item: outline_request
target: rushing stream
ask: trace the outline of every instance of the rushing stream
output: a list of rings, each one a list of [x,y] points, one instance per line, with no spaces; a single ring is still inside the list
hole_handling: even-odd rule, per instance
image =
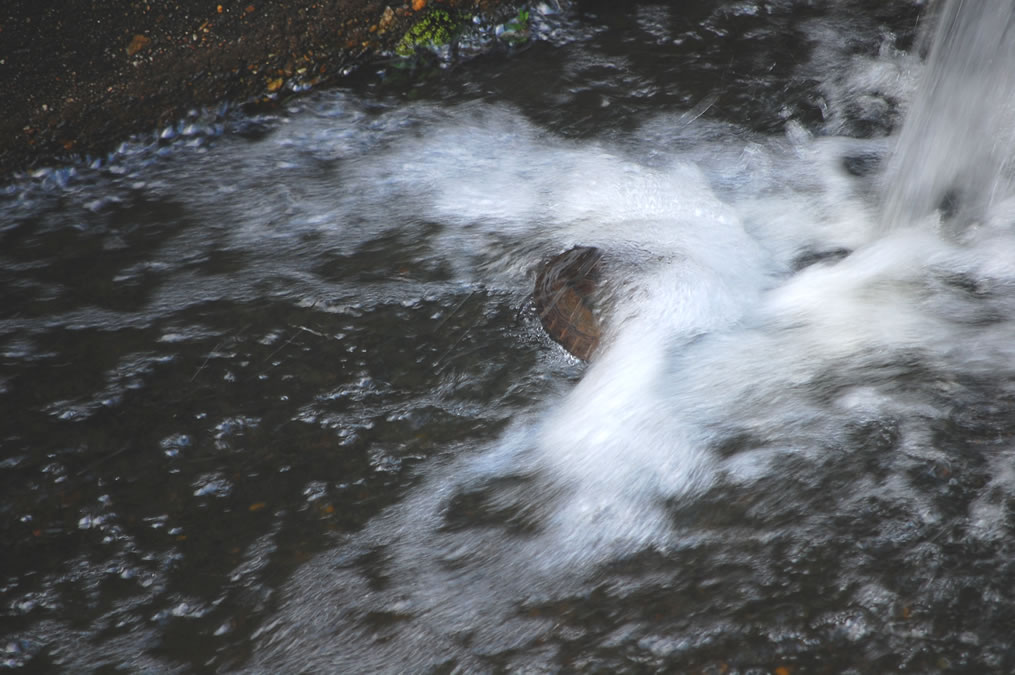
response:
[[[476,672],[1011,672],[1015,666],[1015,195],[1012,182],[1015,40],[1010,2],[742,1],[587,3],[567,12],[533,8],[533,42],[511,53],[491,52],[434,73],[364,75],[353,88],[312,93],[273,112],[206,111],[95,164],[36,172],[0,191],[0,528],[0,664],[33,672]],[[528,298],[540,263],[575,244],[603,251],[602,346],[586,366],[545,336]]]

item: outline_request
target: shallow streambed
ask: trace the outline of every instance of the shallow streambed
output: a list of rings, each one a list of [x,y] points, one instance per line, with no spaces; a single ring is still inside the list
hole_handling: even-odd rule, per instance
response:
[[[263,117],[209,114],[175,126],[160,144],[129,143],[104,166],[42,172],[5,189],[0,214],[0,401],[0,477],[5,550],[0,567],[0,645],[6,665],[34,670],[325,672],[738,672],[1003,671],[1015,667],[1009,628],[1015,624],[1015,391],[1015,236],[1009,190],[954,192],[932,167],[960,159],[931,153],[928,170],[886,171],[905,115],[921,109],[918,78],[956,87],[947,69],[927,72],[919,3],[850,2],[822,11],[802,2],[584,4],[574,15],[537,14],[539,40],[514,55],[490,54],[404,84],[394,72],[351,90],[319,92]],[[575,361],[543,334],[528,298],[541,261],[574,245],[597,246],[605,255],[604,342],[589,366]],[[965,131],[923,122],[922,142]],[[1006,133],[1004,118],[985,115],[980,133]],[[921,176],[938,194],[911,196]],[[1009,158],[989,159],[1001,179]]]

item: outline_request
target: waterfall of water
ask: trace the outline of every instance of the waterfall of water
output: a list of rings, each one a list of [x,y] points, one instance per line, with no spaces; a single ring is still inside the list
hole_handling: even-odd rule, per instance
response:
[[[888,229],[914,223],[939,209],[946,215],[959,215],[958,223],[974,221],[982,217],[984,211],[1012,192],[1012,149],[1015,138],[1015,73],[1010,66],[1015,60],[1015,5],[1008,0],[945,0],[937,9],[935,34],[925,72],[902,129],[896,151],[886,168],[884,188],[883,221]]]

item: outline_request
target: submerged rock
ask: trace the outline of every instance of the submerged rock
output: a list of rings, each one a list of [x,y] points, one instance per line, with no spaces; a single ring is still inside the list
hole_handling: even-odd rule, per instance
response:
[[[589,360],[598,347],[601,336],[601,327],[595,311],[593,296],[601,279],[602,263],[602,252],[596,247],[576,246],[546,261],[538,273],[533,294],[533,301],[544,329],[551,338],[563,346],[569,353],[582,360]]]

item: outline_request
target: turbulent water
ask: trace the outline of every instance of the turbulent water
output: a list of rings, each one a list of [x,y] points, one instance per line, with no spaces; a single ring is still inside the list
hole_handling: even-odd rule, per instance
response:
[[[534,40],[526,50],[482,55],[431,77],[391,71],[349,90],[318,92],[271,114],[203,113],[94,165],[39,172],[5,189],[0,217],[0,397],[8,413],[0,428],[4,556],[0,566],[5,665],[40,670],[263,672],[1001,672],[1015,668],[1015,340],[1015,196],[1010,183],[1012,10],[1002,3],[812,3],[745,2],[585,4],[573,11],[534,8]],[[544,336],[527,298],[541,261],[576,244],[604,251],[603,344],[586,367]]]

